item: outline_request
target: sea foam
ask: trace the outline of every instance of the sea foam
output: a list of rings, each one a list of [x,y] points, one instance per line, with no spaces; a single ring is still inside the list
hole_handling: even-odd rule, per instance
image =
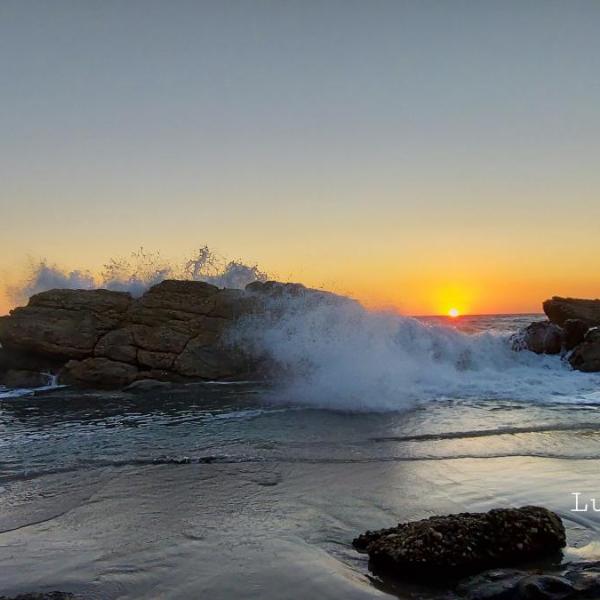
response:
[[[349,410],[402,410],[427,401],[447,399],[501,399],[531,402],[599,402],[600,375],[575,372],[558,356],[540,356],[526,351],[517,353],[511,349],[508,334],[487,333],[465,334],[452,327],[427,324],[415,319],[389,313],[369,311],[356,303],[308,302],[303,298],[284,297],[276,300],[266,313],[242,319],[233,338],[257,356],[266,358],[277,366],[276,381],[280,382],[274,397],[280,402],[309,404],[322,408]]]

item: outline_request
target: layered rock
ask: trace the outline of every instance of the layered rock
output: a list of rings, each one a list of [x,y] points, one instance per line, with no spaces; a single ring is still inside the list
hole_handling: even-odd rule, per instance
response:
[[[0,318],[0,342],[6,350],[16,349],[21,352],[29,352],[36,355],[51,358],[81,358],[91,355],[97,342],[102,335],[118,326],[124,318],[132,303],[132,297],[126,293],[103,290],[64,290],[53,290],[32,296],[27,306],[14,309],[9,316]]]
[[[584,322],[588,328],[600,326],[600,300],[564,298],[556,296],[543,302],[543,309],[549,320],[556,325],[563,326],[568,319],[577,319]]]
[[[224,289],[202,282],[166,280],[153,287],[137,300],[126,293],[103,290],[53,290],[32,296],[27,306],[13,310],[9,316],[0,318],[0,371],[11,369],[30,369],[31,365],[42,365],[55,373],[61,365],[60,381],[97,387],[122,387],[140,379],[175,381],[188,379],[219,380],[243,376],[256,367],[252,360],[227,340],[227,333],[234,322],[244,316],[264,310],[268,303],[286,296],[303,296],[311,300],[349,302],[344,298],[295,284],[283,284],[276,282],[255,282],[245,290]]]
[[[372,532],[368,531],[354,540],[353,545],[359,550],[369,554],[371,568],[374,572],[407,578],[423,576],[427,577],[448,576],[454,577],[477,573],[487,569],[516,564],[556,553],[566,545],[565,530],[560,517],[546,508],[528,506],[517,509],[495,509],[485,513],[466,513],[425,519],[420,521],[402,523],[395,527]]]

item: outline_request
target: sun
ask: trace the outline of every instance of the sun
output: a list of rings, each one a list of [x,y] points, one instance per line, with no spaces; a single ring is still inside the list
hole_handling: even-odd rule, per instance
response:
[[[448,312],[449,317],[454,318],[456,318],[460,316],[460,313],[458,309],[456,308],[451,308]]]

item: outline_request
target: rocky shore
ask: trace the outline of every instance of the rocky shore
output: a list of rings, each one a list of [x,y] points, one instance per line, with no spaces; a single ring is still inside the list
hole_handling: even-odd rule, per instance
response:
[[[353,545],[359,550],[369,553],[371,569],[376,572],[405,578],[440,577],[453,577],[469,575],[488,569],[518,564],[558,553],[566,544],[565,530],[560,517],[546,508],[528,506],[517,509],[495,509],[485,513],[468,513],[430,518],[419,521],[402,523],[395,527],[372,532],[368,531],[354,540]]]
[[[588,300],[568,298],[554,297],[543,302],[543,308],[548,320],[533,323],[518,333],[513,338],[513,349],[517,351],[527,350],[540,354],[562,354],[574,369],[585,372],[600,372],[600,312],[600,300]]]
[[[46,385],[52,377],[57,377],[59,382],[95,388],[121,388],[142,380],[161,381],[226,380],[254,376],[262,370],[260,364],[227,338],[231,326],[240,319],[270,309],[279,298],[286,296],[303,299],[333,302],[351,302],[345,298],[305,287],[299,284],[284,284],[272,281],[251,283],[245,290],[222,289],[204,282],[167,280],[154,286],[136,300],[128,293],[103,290],[52,290],[32,296],[27,306],[14,309],[9,315],[0,318],[0,383],[8,387],[36,387]]]
[[[470,600],[545,600],[588,599],[600,597],[600,571],[596,562],[563,562],[562,550],[566,545],[565,529],[559,516],[546,508],[534,506],[520,508],[494,509],[486,513],[464,513],[432,517],[418,521],[401,523],[394,527],[377,531],[368,531],[355,539],[352,544],[358,551],[369,554],[369,568],[382,582],[384,589],[396,594],[399,583],[409,581],[448,590],[432,597],[448,600],[463,598]]]
[[[154,385],[158,382],[182,382],[198,380],[228,380],[257,377],[268,367],[241,345],[233,342],[229,334],[240,319],[274,310],[278,299],[291,297],[309,301],[347,303],[353,300],[294,284],[284,284],[272,281],[251,283],[245,290],[219,288],[204,282],[167,280],[154,286],[137,300],[127,293],[104,290],[52,290],[32,296],[27,306],[14,309],[8,316],[0,317],[0,384],[10,388],[37,388],[56,382],[90,388],[122,388],[132,385],[141,387]],[[584,300],[555,297],[542,303],[549,320],[533,323],[512,338],[513,350],[526,350],[541,354],[562,354],[574,369],[590,372],[600,370],[600,300]]]

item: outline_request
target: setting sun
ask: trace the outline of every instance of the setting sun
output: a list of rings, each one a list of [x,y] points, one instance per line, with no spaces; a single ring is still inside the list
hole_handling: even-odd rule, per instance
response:
[[[452,318],[456,318],[461,315],[460,314],[459,310],[455,308],[451,308],[448,312],[448,315]]]

